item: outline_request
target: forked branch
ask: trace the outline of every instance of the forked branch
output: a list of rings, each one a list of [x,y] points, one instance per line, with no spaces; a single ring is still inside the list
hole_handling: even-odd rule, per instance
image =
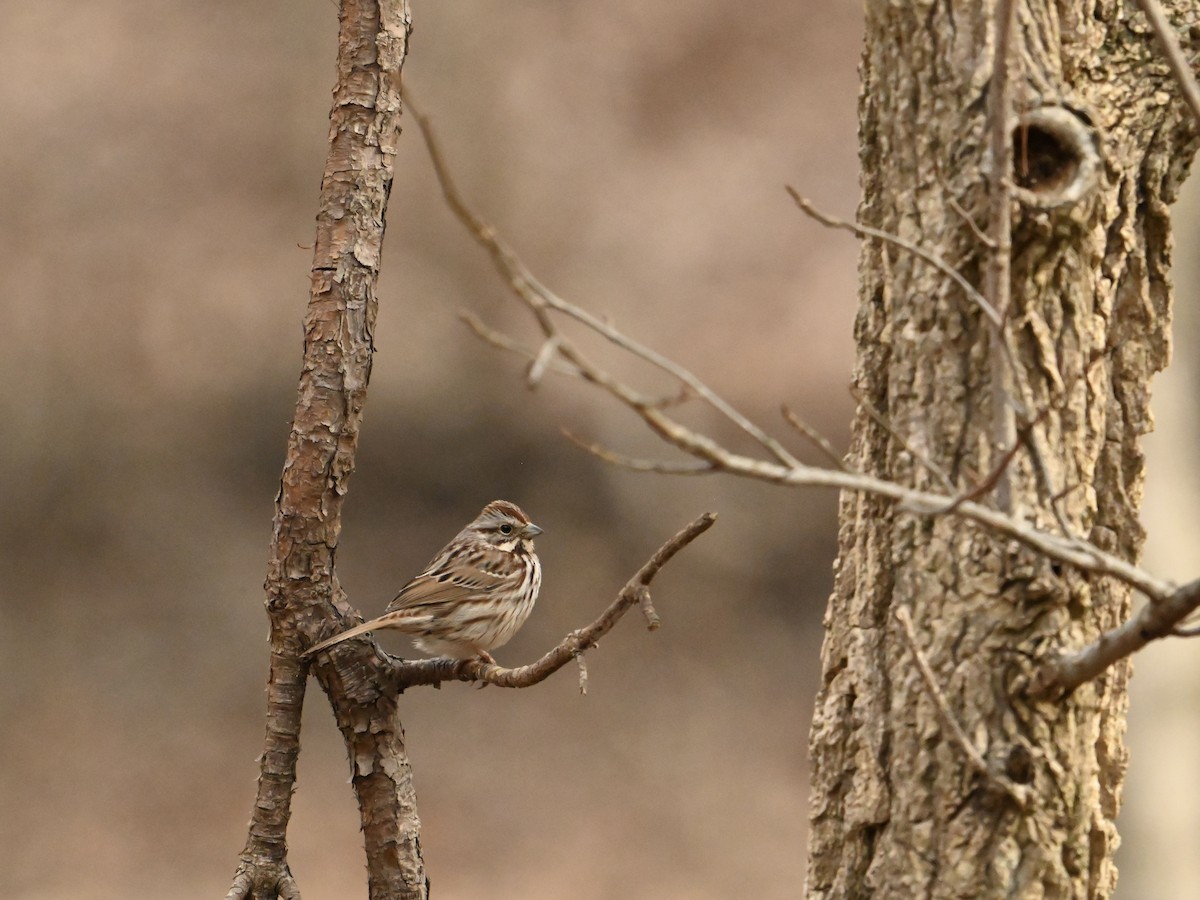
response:
[[[488,224],[466,204],[450,173],[427,118],[415,114],[448,205],[472,235],[489,253],[509,287],[535,318],[544,339],[539,348],[530,348],[468,316],[467,321],[478,335],[494,345],[528,358],[540,374],[551,371],[590,382],[626,406],[665,442],[692,459],[685,463],[634,458],[572,437],[579,445],[601,458],[632,469],[677,474],[726,473],[786,486],[836,488],[890,499],[910,513],[929,516],[951,515],[1008,538],[1050,559],[1094,575],[1111,577],[1146,595],[1151,604],[1126,623],[1105,634],[1079,653],[1047,662],[1034,687],[1040,693],[1071,689],[1152,640],[1173,633],[1174,627],[1200,606],[1200,585],[1181,588],[1087,541],[1038,529],[1018,516],[983,503],[981,493],[993,490],[1020,449],[1035,453],[1030,441],[1013,440],[1003,446],[1000,460],[981,485],[969,485],[941,492],[917,490],[860,472],[806,465],[723,400],[694,374],[546,289]],[[716,409],[764,448],[768,459],[733,452],[709,436],[684,425],[657,402],[592,363],[558,327],[551,312],[569,318],[631,354],[672,375],[692,395]],[[994,327],[1003,324],[1004,314],[943,260],[906,241],[898,245],[928,261],[956,281]],[[866,237],[899,243],[894,236],[820,214],[794,190],[788,189],[799,206],[815,218]],[[453,664],[429,675],[430,680],[466,679]],[[498,683],[527,675],[528,668],[491,673]],[[995,349],[998,358],[1011,359],[1009,347],[1002,340]],[[556,660],[559,666],[572,657],[565,644]],[[482,667],[470,677],[488,679]],[[1026,410],[1029,422],[1039,418]]]

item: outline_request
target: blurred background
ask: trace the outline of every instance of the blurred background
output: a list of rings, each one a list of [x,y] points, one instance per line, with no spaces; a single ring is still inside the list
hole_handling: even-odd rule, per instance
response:
[[[245,837],[262,737],[267,623],[261,604],[272,509],[294,397],[335,47],[335,2],[0,2],[0,175],[3,313],[0,578],[0,893],[5,898],[223,897]],[[527,662],[601,609],[651,550],[700,511],[719,510],[720,522],[655,582],[664,628],[651,636],[632,615],[589,656],[590,696],[581,699],[571,670],[530,691],[413,690],[402,704],[436,897],[795,898],[803,879],[807,809],[806,742],[835,537],[835,496],[721,479],[671,479],[610,469],[564,441],[561,427],[635,455],[660,452],[631,417],[588,388],[552,377],[530,394],[519,361],[479,344],[457,319],[464,309],[530,340],[534,334],[483,256],[442,205],[422,144],[408,123],[392,192],[372,384],[338,559],[343,586],[371,616],[489,499],[515,499],[545,528],[543,601],[500,662]],[[802,219],[782,189],[790,182],[827,210],[847,216],[856,206],[856,69],[861,33],[859,2],[762,2],[732,17],[727,4],[418,2],[405,82],[435,122],[462,189],[546,284],[690,367],[728,399],[790,441],[776,409],[784,401],[845,446],[857,246]],[[1196,857],[1172,844],[1198,832],[1200,803],[1179,788],[1200,750],[1200,678],[1192,645],[1180,642],[1140,656],[1131,726],[1122,897],[1181,896],[1200,879]],[[310,689],[291,836],[291,865],[308,900],[364,896],[365,875],[347,763],[323,695]],[[1147,519],[1157,572],[1195,577],[1194,409],[1196,320],[1183,300],[1175,368],[1157,383]],[[1191,262],[1195,216],[1180,212],[1179,259]],[[663,382],[632,364],[622,371],[648,390]],[[738,440],[703,413],[696,422]]]

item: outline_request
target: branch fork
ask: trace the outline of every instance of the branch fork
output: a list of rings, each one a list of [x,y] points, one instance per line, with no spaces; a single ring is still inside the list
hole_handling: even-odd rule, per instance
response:
[[[542,335],[541,349],[533,350],[464,313],[464,321],[486,342],[529,359],[539,378],[551,371],[591,383],[628,408],[667,444],[682,452],[687,461],[669,461],[631,457],[568,433],[568,438],[599,459],[637,471],[688,475],[725,473],[792,487],[826,487],[869,494],[894,501],[916,515],[953,516],[1012,539],[1047,558],[1094,575],[1114,578],[1146,596],[1150,602],[1141,612],[1078,652],[1045,661],[1033,693],[1067,692],[1152,640],[1169,635],[1200,605],[1200,583],[1179,588],[1128,561],[1070,533],[1056,502],[1072,488],[1057,489],[1047,481],[1045,464],[1034,432],[1047,410],[1032,412],[1009,392],[1013,381],[1021,388],[1005,328],[1009,306],[1005,235],[993,233],[989,245],[993,260],[988,298],[945,259],[898,236],[825,215],[789,186],[787,190],[800,210],[829,227],[849,230],[861,238],[886,241],[928,262],[956,283],[993,329],[994,380],[1005,384],[997,403],[997,461],[977,485],[958,490],[944,473],[929,465],[944,491],[922,491],[848,469],[827,441],[784,407],[784,418],[819,449],[834,468],[805,465],[685,368],[623,334],[617,328],[551,292],[538,281],[492,227],[467,205],[453,178],[426,116],[413,112],[449,208],[489,255],[510,289],[531,313]],[[605,340],[674,377],[687,395],[707,404],[758,444],[766,458],[737,453],[670,416],[668,406],[654,403],[592,362],[560,331],[551,314],[571,319]],[[1006,473],[1023,448],[1039,473],[1062,533],[1057,534],[1034,527],[1017,510],[1007,511],[1002,491]],[[1006,177],[993,184],[995,206],[1008,209],[1013,191]],[[998,11],[1000,32],[1006,36],[1011,27],[1014,3],[1003,3]],[[1011,104],[1003,77],[992,104],[1006,110]],[[876,411],[877,420],[904,444],[894,425]],[[991,492],[1000,495],[1000,510],[982,501]],[[992,141],[1011,150],[1007,128],[1002,143],[997,131]],[[875,412],[859,398],[865,413]]]

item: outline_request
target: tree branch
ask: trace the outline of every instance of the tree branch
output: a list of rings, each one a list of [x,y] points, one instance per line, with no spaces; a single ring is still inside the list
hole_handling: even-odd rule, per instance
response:
[[[995,328],[1001,327],[1003,320],[1001,314],[992,303],[969,282],[962,274],[943,258],[935,253],[896,235],[855,222],[851,222],[831,216],[817,209],[792,186],[784,187],[800,210],[816,221],[829,228],[846,230],[861,238],[873,238],[896,246],[934,266],[958,285],[964,293],[986,316]]]
[[[549,313],[559,312],[636,356],[675,376],[692,394],[714,404],[715,393],[690,371],[623,335],[613,324],[599,320],[543,287],[494,231],[467,206],[452,179],[426,119],[417,118],[450,208],[488,251],[513,292],[532,313],[557,359],[527,348],[469,318],[476,333],[494,345],[541,362],[541,369],[579,378],[600,388],[630,409],[665,442],[699,462],[682,464],[632,458],[572,437],[587,450],[607,460],[637,470],[682,474],[727,473],[786,486],[835,488],[869,494],[894,501],[908,513],[927,516],[951,515],[1013,540],[1045,557],[1093,575],[1112,577],[1145,595],[1151,602],[1148,608],[1080,653],[1047,663],[1037,685],[1063,688],[1095,676],[1107,666],[1158,637],[1167,636],[1180,621],[1200,605],[1200,586],[1180,588],[1087,541],[1038,529],[1018,515],[982,503],[982,494],[996,488],[1021,444],[1017,436],[998,449],[999,459],[981,486],[965,491],[925,492],[856,471],[823,469],[800,463],[788,454],[775,452],[776,443],[735,411],[726,416],[757,438],[774,458],[762,459],[736,453],[669,416],[662,407],[591,362],[560,331]],[[823,216],[793,189],[787,189],[802,210],[825,224],[894,243],[928,261],[961,286],[999,332],[1003,331],[1003,311],[997,309],[943,259],[893,235]],[[476,663],[437,665],[437,661],[429,662],[427,680],[488,680]],[[995,295],[1004,300],[1003,234],[996,228],[993,240],[1000,262],[995,273]],[[1013,366],[1012,351],[1001,333],[995,357]],[[528,677],[526,669],[505,670],[497,683]],[[567,643],[552,651],[559,666],[572,656]],[[1030,436],[1045,412],[1027,418]],[[1005,389],[1001,398],[1011,413],[1015,400]],[[1046,485],[1052,504],[1061,496]],[[1026,442],[1035,458],[1040,453],[1030,440]],[[1012,189],[1006,178],[1000,196]]]
[[[1032,695],[1045,697],[1064,695],[1097,676],[1115,662],[1134,653],[1152,641],[1173,635],[1177,625],[1200,607],[1200,580],[1195,580],[1180,587],[1163,600],[1146,604],[1128,620],[1119,626],[1104,633],[1094,642],[1079,652],[1062,655],[1039,672],[1031,688]]]
[[[556,348],[564,359],[586,371],[591,367],[584,364],[579,351],[561,335],[549,320],[548,310],[554,310],[574,319],[611,342],[672,376],[765,448],[778,462],[788,465],[797,463],[795,458],[780,444],[678,363],[631,339],[600,319],[564,300],[545,287],[498,236],[495,230],[467,206],[450,172],[434,135],[430,121],[413,106],[411,96],[406,95],[406,102],[421,131],[444,196],[451,209],[477,241],[487,250],[497,268],[537,318],[547,340],[554,339]],[[638,403],[649,403],[645,398],[629,393],[629,400]]]

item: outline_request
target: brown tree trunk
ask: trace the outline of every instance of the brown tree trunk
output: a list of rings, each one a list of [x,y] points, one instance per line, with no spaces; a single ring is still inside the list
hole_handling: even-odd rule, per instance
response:
[[[374,292],[380,264],[385,216],[400,125],[400,72],[407,51],[411,20],[406,0],[343,0],[340,7],[336,83],[330,117],[329,150],[321,185],[309,302],[304,323],[304,355],[293,422],[277,501],[266,587],[271,646],[267,726],[253,818],[229,898],[299,898],[299,890],[287,866],[286,834],[299,747],[300,718],[309,666],[299,655],[331,630],[359,620],[340,589],[335,568],[342,504],[352,472],[370,372],[377,304]],[[370,898],[422,900],[429,894],[420,851],[415,793],[397,711],[397,691],[390,661],[365,643],[314,670],[330,701],[350,759],[364,835]]]
[[[887,416],[895,435],[859,408],[850,462],[872,474],[936,491],[945,473],[961,490],[981,482],[1006,453],[997,423],[1011,415],[1024,439],[1003,477],[1008,499],[989,498],[1046,530],[1066,530],[1132,561],[1141,549],[1142,437],[1150,428],[1149,381],[1168,360],[1170,231],[1167,210],[1194,152],[1194,132],[1144,19],[1128,3],[1019,3],[1011,40],[1013,112],[1025,122],[1014,133],[1011,302],[1000,337],[980,307],[938,269],[889,243],[863,245],[855,383],[863,399]],[[1024,692],[1038,663],[1057,651],[1076,649],[1127,617],[1131,597],[1119,584],[1059,567],[959,520],[911,515],[886,501],[855,493],[842,499],[839,564],[827,613],[822,682],[812,728],[813,790],[809,898],[1107,898],[1115,887],[1115,824],[1124,772],[1127,662],[1060,700],[1033,701]],[[988,230],[988,104],[996,29],[993,3],[868,3],[860,117],[864,223],[934,251],[981,286],[993,252],[964,214]],[[1175,1],[1168,9],[1192,57],[1199,49],[1181,23],[1188,4]],[[987,767],[982,771],[937,706],[940,699]],[[918,652],[906,638],[896,611],[910,615]],[[922,678],[916,652],[927,661],[937,687]],[[1029,791],[1024,804],[1002,784]]]

